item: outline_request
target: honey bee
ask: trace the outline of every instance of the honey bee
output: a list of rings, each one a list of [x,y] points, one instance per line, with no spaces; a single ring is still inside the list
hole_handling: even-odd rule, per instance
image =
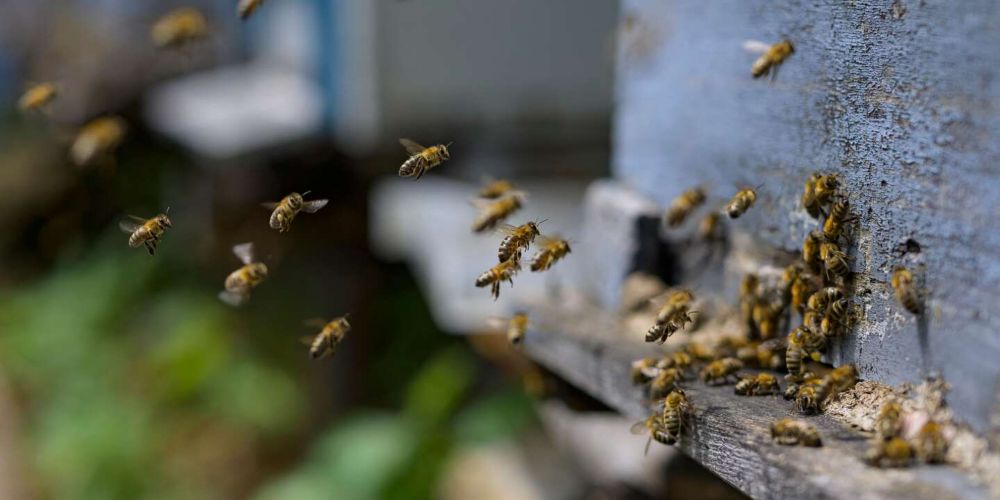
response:
[[[669,394],[664,401],[662,420],[665,432],[671,439],[672,443],[678,441],[685,426],[687,414],[690,410],[690,405],[685,393],[680,389],[676,389]]]
[[[837,277],[846,277],[850,272],[850,268],[845,253],[838,248],[836,244],[832,243],[823,243],[820,248],[820,255],[825,267],[826,273],[828,278]]]
[[[755,376],[746,376],[741,378],[737,383],[734,389],[735,394],[748,396],[771,395],[776,394],[781,390],[777,380],[773,375],[766,373],[759,373]]]
[[[689,311],[686,306],[680,306],[680,309],[671,316],[667,321],[654,323],[647,332],[645,339],[646,342],[658,342],[662,344],[674,333],[684,328],[687,324],[695,321],[694,311]]]
[[[478,195],[480,198],[487,199],[496,199],[513,191],[514,187],[512,183],[506,180],[493,180],[482,187]]]
[[[794,51],[794,47],[790,41],[786,39],[770,46],[752,65],[751,71],[753,78],[758,78],[769,73],[773,81],[780,66]]]
[[[209,30],[207,21],[200,11],[191,7],[182,7],[166,14],[154,23],[151,29],[151,37],[154,44],[157,48],[176,48],[207,37]]]
[[[826,287],[811,295],[808,300],[807,305],[810,310],[822,313],[825,312],[830,303],[844,298],[844,293],[842,289],[838,287]]]
[[[685,347],[685,352],[691,355],[695,359],[699,361],[710,361],[716,359],[718,353],[714,349],[703,343],[699,342],[690,342]]]
[[[922,306],[920,298],[920,294],[917,288],[913,274],[907,269],[903,267],[897,267],[892,276],[891,283],[898,301],[911,313],[919,315],[922,311]]]
[[[532,258],[530,263],[530,267],[533,272],[539,272],[547,270],[555,263],[566,255],[572,252],[568,242],[564,239],[557,237],[553,237],[539,236],[540,248]]]
[[[418,179],[427,171],[450,159],[450,154],[447,148],[451,143],[447,145],[438,145],[429,147],[425,147],[409,139],[399,139],[400,144],[404,147],[411,156],[401,165],[398,174],[401,177],[414,177]]]
[[[474,232],[482,232],[493,228],[499,223],[522,207],[523,199],[523,195],[516,193],[511,193],[493,201],[477,204],[481,207],[481,211],[473,223],[472,228]]]
[[[902,419],[901,421],[902,407],[897,401],[889,401],[881,407],[875,421],[875,430],[879,438],[883,439],[887,439],[898,436],[902,429]]]
[[[744,188],[737,192],[727,205],[726,208],[726,212],[730,218],[734,219],[739,217],[743,214],[753,205],[757,198],[757,194],[755,190],[750,188]]]
[[[808,414],[813,414],[818,413],[822,410],[823,404],[827,394],[827,386],[822,380],[813,378],[807,380],[800,385],[795,398],[795,402],[798,409],[801,413]]]
[[[916,456],[922,461],[928,463],[945,463],[949,444],[943,433],[940,425],[934,421],[929,421],[922,426],[913,440],[913,446]]]
[[[654,358],[642,358],[632,362],[630,374],[633,385],[639,385],[648,382],[659,374],[660,370],[659,364],[661,360]]]
[[[314,359],[321,358],[334,355],[337,347],[352,327],[347,320],[348,315],[335,318],[328,322],[321,320],[313,320],[307,321],[307,325],[319,327],[322,330],[312,338],[307,337],[304,341],[310,346],[309,351],[310,357]]]
[[[839,177],[835,174],[827,174],[821,176],[817,180],[815,187],[815,195],[818,202],[823,205],[828,203],[836,193],[840,185]]]
[[[85,124],[79,131],[70,148],[70,156],[76,165],[81,166],[90,165],[100,160],[109,158],[123,141],[127,127],[125,121],[115,116],[107,116],[97,118]]]
[[[268,267],[263,263],[255,262],[253,243],[243,243],[233,247],[232,251],[244,265],[238,269],[229,274],[225,280],[223,291],[219,293],[219,298],[224,302],[233,306],[239,306],[246,302],[250,297],[252,290],[260,284],[268,276]]]
[[[264,3],[264,0],[240,0],[237,6],[237,13],[240,19],[246,19],[258,8]]]
[[[842,233],[844,224],[847,219],[849,212],[849,200],[845,197],[841,196],[831,207],[830,212],[823,224],[823,233],[825,238],[829,241],[834,241],[838,239]]]
[[[500,285],[504,280],[513,285],[512,278],[520,269],[520,263],[515,259],[511,259],[500,263],[481,274],[477,279],[475,283],[477,287],[491,286],[491,294],[495,300],[499,297]]]
[[[130,248],[136,248],[144,244],[150,255],[155,255],[155,251],[158,243],[165,233],[166,229],[171,228],[173,224],[165,212],[148,219],[145,219],[130,215],[128,221],[121,221],[119,224],[120,229],[125,232],[130,234],[129,241]]]
[[[671,354],[668,357],[664,359],[665,367],[673,367],[683,371],[691,367],[694,361],[693,357],[689,353],[679,351]]]
[[[802,259],[813,271],[819,271],[821,262],[820,249],[822,242],[822,234],[817,231],[811,231],[805,238],[803,242],[802,253]]]
[[[894,437],[887,440],[876,440],[866,456],[867,461],[872,465],[880,467],[904,467],[910,465],[914,454],[914,450],[906,440],[900,437]]]
[[[851,388],[858,382],[858,375],[857,370],[854,364],[845,364],[836,368],[830,372],[824,377],[824,381],[828,388],[828,396],[832,396]]]
[[[807,422],[789,417],[785,417],[776,421],[771,424],[771,436],[778,444],[791,446],[794,445],[800,445],[814,447],[818,447],[822,445],[821,439],[819,434],[815,427]]]
[[[783,393],[783,398],[786,400],[794,400],[796,397],[801,386],[797,383],[790,381],[786,387]]]
[[[775,337],[777,333],[779,317],[784,309],[765,302],[757,302],[752,309],[752,318],[762,339],[770,339]]]
[[[760,343],[756,348],[757,363],[761,368],[775,370],[785,370],[785,357],[783,356],[786,346],[786,340],[782,338],[775,338]]]
[[[705,201],[706,197],[704,190],[700,186],[686,191],[672,201],[671,205],[665,213],[663,218],[666,225],[672,228],[681,225],[691,212],[692,212]]]
[[[794,342],[802,348],[804,353],[810,355],[813,359],[818,361],[819,353],[825,350],[825,345],[826,339],[805,326],[799,326],[792,331],[789,335],[789,341]]]
[[[679,314],[685,311],[688,304],[693,301],[695,297],[692,291],[687,289],[682,289],[671,292],[667,299],[657,312],[657,323],[665,323]]]
[[[705,241],[714,241],[722,238],[722,230],[720,222],[720,214],[711,211],[700,220],[697,237]]]
[[[58,95],[57,87],[52,83],[48,82],[43,82],[30,86],[18,100],[18,107],[25,112],[40,111],[50,104]]]
[[[817,184],[822,177],[822,175],[818,173],[812,173],[804,186],[804,191],[800,201],[808,214],[814,218],[819,218],[821,215],[821,205],[816,195],[816,188]]]
[[[650,383],[649,390],[649,398],[652,400],[658,400],[664,398],[672,391],[677,388],[677,383],[683,379],[683,374],[678,368],[666,368],[661,370]]]
[[[652,414],[644,420],[636,423],[631,427],[630,432],[636,435],[649,434],[644,453],[648,453],[650,443],[654,440],[662,444],[671,445],[676,442],[675,438],[668,434],[662,420],[662,416],[657,414]]]
[[[522,250],[527,249],[536,236],[540,234],[536,222],[530,221],[519,226],[514,226],[507,224],[501,224],[499,230],[506,235],[500,244],[498,251],[499,262],[503,262],[514,258],[519,261]]]
[[[811,293],[810,279],[803,275],[799,275],[793,282],[790,289],[790,305],[801,313],[805,310],[806,304],[808,297]]]
[[[306,202],[303,197],[310,192],[308,191],[302,194],[294,192],[286,196],[278,202],[268,202],[260,204],[264,207],[272,211],[269,221],[270,228],[276,229],[280,232],[286,232],[290,230],[290,226],[293,220],[299,212],[314,213],[326,206],[329,200],[325,199],[319,199]]]
[[[702,381],[710,385],[720,385],[729,383],[737,371],[743,368],[743,363],[734,358],[724,358],[710,363],[703,368],[700,374]]]
[[[522,312],[516,312],[510,319],[508,323],[507,334],[508,341],[513,345],[518,345],[522,342],[527,331],[528,323],[528,317],[526,313]]]

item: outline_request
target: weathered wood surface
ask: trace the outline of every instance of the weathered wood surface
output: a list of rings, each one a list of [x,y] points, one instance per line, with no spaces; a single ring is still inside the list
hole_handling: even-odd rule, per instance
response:
[[[680,449],[733,485],[755,498],[902,498],[913,499],[988,498],[987,492],[961,472],[948,466],[922,466],[905,469],[886,470],[868,466],[861,460],[868,446],[867,436],[823,415],[806,417],[821,433],[824,443],[822,448],[785,447],[774,444],[770,439],[769,426],[772,421],[785,416],[800,416],[790,403],[778,396],[762,397],[743,397],[734,395],[732,386],[710,387],[698,382],[689,382],[683,386],[696,410],[689,431],[680,442]],[[616,324],[609,316],[595,312],[565,311],[543,305],[532,309],[533,329],[524,340],[527,354],[557,374],[623,414],[639,420],[648,416],[642,389],[631,386],[629,374],[631,361],[652,353],[650,348],[614,340]]]
[[[891,384],[916,381],[936,370],[953,386],[949,398],[954,409],[973,426],[984,431],[997,403],[994,395],[1000,379],[1000,234],[997,230],[1000,213],[1000,74],[1000,3],[994,1],[878,0],[765,1],[625,0],[621,11],[656,42],[640,56],[622,57],[617,74],[613,170],[618,181],[664,206],[689,185],[706,185],[719,203],[742,185],[762,185],[757,206],[731,226],[770,247],[794,251],[815,223],[797,206],[803,183],[813,169],[840,173],[858,219],[849,256],[853,261],[855,296],[866,317],[833,351],[833,362],[856,362],[863,376]],[[928,317],[919,321],[894,303],[888,280],[894,265],[902,263],[921,270],[929,290]],[[775,42],[784,36],[793,41],[796,50],[772,83],[749,76],[754,56],[741,49],[745,39]],[[726,286],[731,294],[737,283],[728,279]]]

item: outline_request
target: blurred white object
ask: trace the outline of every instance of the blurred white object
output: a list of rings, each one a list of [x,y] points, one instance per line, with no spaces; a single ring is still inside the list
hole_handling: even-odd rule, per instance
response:
[[[170,137],[199,154],[217,158],[226,158],[273,146],[280,145],[319,133],[323,124],[321,91],[312,80],[301,74],[287,71],[284,67],[270,64],[254,64],[243,66],[226,67],[196,74],[158,85],[148,92],[146,99],[147,120],[153,129]]]

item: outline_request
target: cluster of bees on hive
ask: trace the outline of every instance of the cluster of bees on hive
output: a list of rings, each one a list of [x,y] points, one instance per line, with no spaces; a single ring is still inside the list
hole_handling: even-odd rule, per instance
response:
[[[734,385],[734,393],[743,396],[784,396],[802,416],[821,414],[832,399],[856,385],[859,375],[853,363],[832,367],[819,363],[831,342],[847,333],[859,317],[849,295],[851,270],[847,254],[849,240],[846,227],[852,220],[849,200],[838,175],[830,173],[814,173],[806,180],[801,198],[802,208],[820,224],[806,235],[797,258],[771,277],[748,272],[742,278],[739,289],[738,317],[741,335],[725,337],[712,347],[696,341],[687,342],[683,348],[662,356],[634,360],[630,370],[632,384],[645,386],[653,414],[632,427],[633,433],[649,434],[650,440],[672,445],[679,441],[697,411],[682,387],[695,377],[708,386]],[[935,422],[925,422],[905,440],[900,434],[902,427],[885,422],[865,460],[876,466],[904,466],[915,456],[928,463],[942,462],[948,445]],[[700,324],[694,291],[682,287],[659,296],[653,323],[646,332],[645,342],[661,344],[678,331],[694,332],[690,325]],[[758,196],[755,188],[741,188],[722,209],[703,216],[697,234],[704,239],[719,237],[722,217],[738,218],[753,206]],[[808,419],[787,417],[771,423],[773,441],[783,445],[822,446],[822,437]],[[665,228],[678,228],[708,199],[702,188],[692,188],[674,199],[662,217]],[[910,271],[901,267],[895,269],[891,280],[896,298],[907,311],[921,314],[921,294]]]

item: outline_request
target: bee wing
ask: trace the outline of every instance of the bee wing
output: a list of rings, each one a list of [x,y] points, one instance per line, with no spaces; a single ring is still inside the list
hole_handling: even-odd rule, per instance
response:
[[[228,291],[221,291],[218,295],[219,299],[225,303],[229,305],[234,307],[238,307],[245,303],[248,299],[250,295],[236,293]]]
[[[544,235],[538,235],[536,238],[538,242],[538,246],[546,246],[553,245],[563,240],[559,235],[554,234],[550,236]]]
[[[263,202],[265,203],[260,203],[261,206],[267,209],[272,211],[278,207],[279,203],[277,202]]]
[[[510,224],[502,223],[497,225],[495,231],[500,232],[506,235],[511,235],[515,233],[517,229],[517,227]]]
[[[306,202],[303,205],[302,210],[308,213],[314,213],[321,209],[327,205],[329,200],[327,199],[319,199]]]
[[[744,50],[750,53],[761,54],[766,52],[771,48],[771,44],[757,40],[745,40],[742,45]]]
[[[632,425],[629,430],[630,433],[634,435],[639,435],[646,434],[648,431],[645,420],[640,420]]]
[[[317,318],[311,318],[304,320],[303,325],[311,327],[322,328],[326,326],[327,322],[325,319],[316,317]]]
[[[490,328],[498,330],[506,330],[510,319],[496,316],[492,316],[487,318],[486,318],[485,322]]]
[[[406,149],[408,153],[413,154],[417,154],[421,152],[427,148],[421,145],[410,139],[402,138],[398,140],[402,146]]]
[[[123,220],[119,222],[119,227],[123,232],[131,234],[142,225],[132,221]]]
[[[299,338],[299,342],[304,345],[311,346],[315,338],[314,336],[300,336]]]
[[[254,256],[253,243],[251,242],[235,245],[232,249],[233,252],[239,260],[245,264],[251,264],[254,260]]]

